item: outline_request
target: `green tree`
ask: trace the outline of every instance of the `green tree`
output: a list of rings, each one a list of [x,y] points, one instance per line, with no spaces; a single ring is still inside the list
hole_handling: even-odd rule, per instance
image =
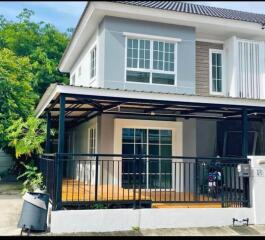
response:
[[[57,69],[60,60],[69,40],[69,33],[62,33],[56,29],[53,25],[42,22],[37,23],[31,20],[32,16],[34,12],[28,9],[24,9],[17,17],[19,21],[17,22],[9,21],[2,16],[0,16],[0,48],[6,48],[11,50],[18,56],[25,56],[29,58],[30,63],[32,66],[33,80],[32,85],[35,92],[40,96],[41,96],[49,85],[56,82],[61,83],[68,83],[68,75],[60,73]]]
[[[31,116],[24,120],[21,118],[13,122],[11,126],[7,130],[7,137],[9,141],[9,145],[15,148],[16,159],[23,155],[27,157],[31,157],[33,153],[34,154],[39,154],[43,153],[42,143],[45,141],[46,133],[46,125],[44,120]]]
[[[0,146],[6,146],[8,141],[6,132],[7,128],[11,125],[13,121],[20,118],[25,119],[33,112],[34,108],[34,104],[37,98],[37,96],[34,92],[32,88],[33,77],[32,70],[32,66],[28,57],[17,57],[11,50],[3,48],[5,49],[0,49],[0,115],[0,137],[1,141]]]

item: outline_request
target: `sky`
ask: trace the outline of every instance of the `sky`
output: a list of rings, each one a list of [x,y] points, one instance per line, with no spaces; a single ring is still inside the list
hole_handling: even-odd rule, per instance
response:
[[[79,19],[86,5],[86,1],[69,1],[65,2],[53,1],[37,1],[33,2],[21,1],[5,1],[0,3],[0,15],[2,15],[9,20],[17,21],[16,16],[20,13],[23,8],[27,8],[34,11],[35,13],[33,20],[37,22],[43,21],[54,24],[59,30],[63,32],[67,30],[67,28],[73,28],[76,26]],[[225,2],[219,1],[203,1],[199,2],[194,2],[194,3],[218,7],[227,8],[244,11],[252,12],[261,13],[265,14],[265,2],[246,1],[242,2],[237,2],[229,1]]]

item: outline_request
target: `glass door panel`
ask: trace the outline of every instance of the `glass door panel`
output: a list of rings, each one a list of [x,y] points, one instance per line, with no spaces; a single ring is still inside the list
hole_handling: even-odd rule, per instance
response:
[[[161,156],[168,157],[172,155],[172,130],[145,129],[141,129],[125,128],[122,131],[122,154],[138,154],[149,155],[153,157],[147,159],[143,158],[140,163],[139,158],[136,158],[136,163],[135,167],[136,175],[136,185],[139,186],[140,180],[140,174],[141,176],[141,184],[142,188],[159,188],[166,189],[171,188],[172,180],[171,158],[161,158]],[[125,188],[129,188],[133,187],[133,178],[134,168],[133,157],[124,157],[122,167],[122,186]]]

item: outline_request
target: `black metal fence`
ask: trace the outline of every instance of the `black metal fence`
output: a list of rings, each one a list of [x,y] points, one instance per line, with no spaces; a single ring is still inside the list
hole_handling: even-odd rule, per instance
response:
[[[55,158],[56,154],[44,154],[39,158],[35,159],[35,161],[39,169],[42,173],[45,186],[48,193],[51,201],[53,202],[55,201],[56,187],[55,183],[56,179],[56,177],[55,172],[56,174],[55,163],[56,163]]]
[[[237,169],[238,164],[248,163],[248,159],[242,158],[209,158],[191,157],[161,156],[98,154],[46,154],[40,157],[40,168],[44,175],[47,189],[57,209],[63,206],[80,206],[89,208],[92,204],[99,203],[105,204],[108,207],[114,206],[139,207],[151,207],[152,204],[159,203],[202,203],[215,204],[221,207],[249,207],[249,185],[248,178],[239,177]]]

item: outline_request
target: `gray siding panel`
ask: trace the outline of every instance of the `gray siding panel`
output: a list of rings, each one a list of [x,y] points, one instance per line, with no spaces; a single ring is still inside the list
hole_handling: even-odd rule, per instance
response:
[[[105,38],[104,45],[105,50],[104,59],[104,73],[100,74],[104,82],[104,88],[126,89],[163,92],[180,93],[195,94],[195,28],[168,24],[164,24],[113,17],[108,16],[103,19],[101,26],[105,34],[100,35]],[[183,40],[177,44],[177,86],[155,85],[148,84],[130,83],[125,83],[125,39],[124,32],[128,32],[141,34],[154,35],[165,37],[181,38]]]
[[[206,42],[201,42],[197,41],[196,44],[196,94],[205,96],[209,95],[209,49],[223,49],[223,44],[219,44]]]

